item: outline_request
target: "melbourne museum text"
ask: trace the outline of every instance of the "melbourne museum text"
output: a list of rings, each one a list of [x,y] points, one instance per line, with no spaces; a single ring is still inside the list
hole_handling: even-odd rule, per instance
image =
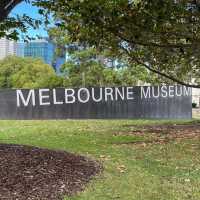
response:
[[[68,88],[46,89],[32,89],[0,90],[0,119],[64,119],[73,118],[77,119],[86,118],[120,118],[161,118],[165,119],[170,118],[191,118],[191,89],[184,86],[165,86],[124,87],[101,87],[79,88]]]

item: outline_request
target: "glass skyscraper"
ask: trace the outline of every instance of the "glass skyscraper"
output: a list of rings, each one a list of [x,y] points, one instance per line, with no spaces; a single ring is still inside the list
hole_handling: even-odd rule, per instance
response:
[[[24,43],[22,42],[17,42],[16,56],[19,57],[24,57]]]
[[[12,40],[9,40],[5,38],[0,38],[0,60],[3,59],[8,56],[28,57],[36,58],[40,58],[47,64],[51,65],[55,70],[57,74],[60,74],[60,69],[61,65],[65,63],[66,59],[66,53],[64,52],[62,57],[59,57],[55,55],[56,45],[55,45],[47,38],[40,39],[38,40],[34,40],[27,43],[21,42],[16,42]]]
[[[44,38],[46,39],[35,40],[25,44],[24,49],[24,57],[27,57],[40,58],[46,63],[50,65],[52,65],[54,60],[55,45],[48,40],[48,38]]]

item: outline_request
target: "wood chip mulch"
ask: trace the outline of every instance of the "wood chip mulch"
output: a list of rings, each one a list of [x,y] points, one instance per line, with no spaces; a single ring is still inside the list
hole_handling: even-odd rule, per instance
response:
[[[148,144],[164,144],[175,141],[180,141],[184,139],[192,139],[197,138],[195,139],[200,139],[200,123],[195,123],[193,124],[184,124],[160,125],[156,125],[136,126],[130,126],[129,128],[134,130],[130,130],[126,132],[120,132],[113,134],[116,135],[131,135],[144,136],[148,136],[149,139],[148,139],[144,141],[139,141],[121,142],[117,143],[120,144],[130,144],[146,146]]]
[[[63,199],[64,195],[73,195],[80,191],[82,191],[87,183],[97,174],[101,171],[101,165],[82,156],[76,155],[62,151],[55,151],[33,147],[18,145],[0,144],[0,200],[58,200]]]

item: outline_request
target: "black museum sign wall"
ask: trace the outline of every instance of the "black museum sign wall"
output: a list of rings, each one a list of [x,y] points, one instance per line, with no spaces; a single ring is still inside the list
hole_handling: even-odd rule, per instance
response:
[[[102,119],[143,118],[176,119],[174,118],[185,119],[192,118],[191,97],[192,89],[184,86],[147,86],[141,87],[137,86],[135,87],[107,87],[75,88],[40,89],[32,89],[0,90],[0,119]]]

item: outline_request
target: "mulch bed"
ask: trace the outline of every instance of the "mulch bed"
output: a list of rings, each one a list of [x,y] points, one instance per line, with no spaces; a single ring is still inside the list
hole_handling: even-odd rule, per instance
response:
[[[144,141],[139,141],[127,142],[126,144],[132,144],[145,146],[148,144],[163,144],[168,143],[172,141],[180,141],[183,139],[191,139],[195,138],[200,139],[200,123],[196,123],[192,124],[187,124],[161,125],[156,125],[136,126],[132,126],[128,127],[133,130],[126,132],[115,133],[115,135],[130,135],[147,136],[150,138]],[[125,144],[126,143],[119,143],[121,144]]]
[[[63,195],[73,195],[80,191],[82,191],[87,183],[89,182],[94,175],[98,174],[101,170],[101,165],[94,161],[89,160],[82,156],[76,155],[62,151],[55,151],[33,147],[18,145],[0,144],[0,200],[58,200],[63,199]]]

